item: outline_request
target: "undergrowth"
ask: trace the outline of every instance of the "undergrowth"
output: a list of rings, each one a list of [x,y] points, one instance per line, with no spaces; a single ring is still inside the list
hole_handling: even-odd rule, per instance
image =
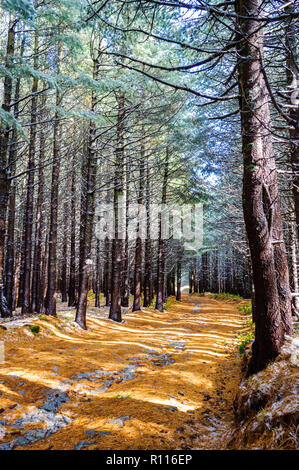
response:
[[[216,294],[212,294],[212,298],[222,300],[228,299],[231,300],[243,300],[243,297],[234,294],[226,293],[214,293]]]
[[[168,297],[165,303],[163,303],[163,308],[164,310],[168,310],[172,306],[175,301],[175,298]],[[156,301],[155,297],[152,301],[152,302],[148,308],[151,310],[155,310],[156,302]]]
[[[241,355],[243,355],[245,351],[246,346],[254,340],[254,334],[253,330],[251,330],[247,332],[238,336],[239,344],[239,351]]]
[[[238,308],[239,311],[244,313],[244,315],[249,315],[251,314],[252,316],[252,306],[250,301],[250,304],[243,306]]]
[[[38,316],[39,320],[44,321],[50,322],[48,321],[50,321],[49,318],[48,318],[45,316],[41,314],[39,315]]]
[[[27,324],[29,325],[24,325],[35,335],[36,335],[40,332],[41,328],[40,326],[36,325],[31,325]]]

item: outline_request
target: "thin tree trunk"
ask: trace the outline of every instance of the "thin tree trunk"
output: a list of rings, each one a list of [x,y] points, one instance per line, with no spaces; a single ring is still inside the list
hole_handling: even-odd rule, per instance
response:
[[[96,246],[96,268],[95,287],[95,307],[100,307],[100,295],[101,277],[101,272],[100,253],[100,241],[101,240],[97,239]]]
[[[165,269],[165,242],[162,236],[162,217],[159,213],[159,227],[158,250],[157,273],[157,291],[156,304],[155,309],[163,312],[164,285]],[[164,167],[164,171],[162,193],[162,205],[166,203],[167,190],[168,174],[168,167],[169,163],[168,148],[166,151],[166,157]]]
[[[292,177],[292,190],[294,202],[297,233],[297,237],[299,240],[299,115],[298,92],[298,83],[299,77],[297,59],[296,21],[291,16],[286,26],[286,63],[287,85],[290,96],[290,107],[291,105],[289,116],[293,121],[290,131],[291,146],[290,149],[290,161],[293,174]],[[287,7],[287,12],[294,13],[295,9],[295,4],[294,4]]]
[[[82,327],[81,328],[86,329],[86,316],[88,292],[89,280],[89,273],[91,262],[91,256],[93,229],[93,225],[95,209],[95,188],[97,168],[97,163],[96,128],[96,123],[90,120],[89,129],[88,155],[87,162],[87,171],[86,194],[85,201],[86,207],[85,222],[82,228],[84,232],[84,245],[83,252],[81,281],[79,289],[78,303],[75,322]],[[100,54],[98,50],[97,55],[93,60],[93,79],[96,80],[98,76]],[[96,111],[97,97],[95,92],[93,90],[91,101],[91,110],[94,114]]]
[[[40,313],[43,308],[42,302],[40,300],[42,296],[43,299],[43,286],[41,282],[41,269],[42,265],[41,261],[42,255],[42,237],[44,225],[43,216],[44,192],[44,172],[43,167],[45,156],[45,134],[44,127],[40,125],[39,136],[40,143],[39,154],[38,183],[38,189],[36,205],[36,219],[35,228],[34,247],[33,266],[32,289],[32,308],[33,312]],[[46,97],[44,95],[41,105],[42,109],[40,115],[45,116]]]
[[[38,87],[38,79],[33,78],[32,90],[31,109],[30,138],[27,171],[28,169],[27,191],[25,213],[24,221],[25,227],[25,250],[24,279],[22,311],[22,314],[32,313],[31,290],[32,258],[32,233],[33,227],[34,193],[34,177],[36,144],[37,126],[37,97],[36,95]],[[35,31],[34,52],[34,68],[37,69],[38,37],[38,33]]]
[[[86,199],[87,191],[87,173],[88,171],[87,166],[87,162],[88,158],[83,158],[81,168],[81,178],[80,187],[81,191],[80,210],[80,221],[79,244],[79,277],[78,292],[80,292],[83,272],[84,260],[84,250],[85,236],[86,224],[87,202],[87,197]],[[85,142],[84,141],[83,150],[84,155],[89,152]]]
[[[112,264],[111,287],[111,303],[110,307],[109,318],[117,322],[121,322],[121,284],[122,262],[122,257],[123,245],[122,241],[119,237],[120,226],[121,222],[118,218],[119,206],[119,199],[123,193],[123,174],[124,152],[124,138],[123,136],[124,130],[125,108],[124,110],[125,103],[124,96],[121,94],[118,98],[117,146],[115,154],[116,154],[115,180],[114,199],[115,234],[115,236],[112,242]]]
[[[299,291],[298,270],[297,258],[297,245],[296,243],[297,239],[296,235],[297,233],[295,225],[295,222],[291,221],[290,228],[290,237],[291,259],[291,273],[293,292],[298,295]],[[299,320],[299,296],[295,295],[292,299],[293,312]]]
[[[61,137],[62,131],[58,111],[55,112],[53,139],[53,157],[52,176],[51,193],[50,218],[49,241],[48,264],[47,287],[47,291],[45,303],[45,313],[48,315],[56,316],[56,286],[57,282],[56,278],[57,238],[58,197],[59,189],[60,162],[61,144]],[[61,103],[61,93],[57,88],[56,95],[56,108],[60,107]],[[59,73],[61,45],[59,42],[57,53],[57,68]]]
[[[109,297],[110,293],[110,274],[109,265],[110,249],[110,245],[108,237],[106,237],[105,240],[105,253],[104,274],[104,285],[105,305],[106,307],[110,305],[110,301]]]
[[[70,156],[68,159],[67,171],[66,188],[66,192],[65,199],[63,207],[64,217],[64,229],[63,238],[62,255],[61,278],[61,302],[67,302],[67,289],[68,285],[67,278],[67,268],[68,250],[69,228],[69,206],[68,195],[70,192],[71,181],[70,160]]]
[[[47,224],[46,226],[45,240],[44,247],[44,253],[42,257],[41,278],[41,284],[39,292],[39,296],[38,303],[39,301],[40,309],[39,307],[40,312],[44,310],[44,300],[46,297],[47,288],[48,282],[48,264],[49,252],[48,248],[49,232]]]
[[[129,307],[129,297],[130,293],[129,284],[129,249],[128,232],[129,216],[128,218],[129,202],[130,193],[129,188],[129,161],[126,157],[126,172],[125,177],[126,199],[126,205],[125,210],[126,212],[125,217],[126,221],[125,234],[125,239],[123,249],[123,259],[122,282],[122,290],[121,307]]]
[[[16,193],[16,184],[13,182],[11,186],[11,192],[9,201],[7,223],[7,237],[5,277],[6,280],[5,285],[5,295],[9,309],[14,310],[15,288],[15,215]],[[12,135],[10,143],[9,156],[9,162],[10,172],[12,176],[14,175],[17,158],[17,147],[18,133],[15,127],[12,131]],[[14,116],[17,120],[19,112],[19,108],[20,88],[21,80],[19,77],[16,82],[14,94]],[[19,35],[20,49],[20,56],[23,57],[25,42],[25,35],[24,34],[22,40]]]
[[[7,226],[7,241],[6,246],[5,281],[5,296],[9,310],[12,312],[13,306],[14,277],[14,271],[15,251],[14,247],[15,241],[15,211],[16,189],[14,184],[11,188],[10,193],[8,209]]]
[[[6,228],[6,217],[10,186],[9,173],[9,169],[7,169],[7,155],[10,129],[7,125],[0,133],[0,315],[3,317],[11,316],[12,312],[8,305],[5,297],[3,281],[4,281],[4,268],[3,264],[4,258],[5,234]],[[15,47],[15,28],[17,21],[10,17],[8,28],[7,45],[6,49],[5,66],[9,68]],[[4,112],[8,112],[10,109],[12,94],[12,78],[7,74],[4,80],[3,101],[2,108]]]
[[[179,250],[177,265],[177,284],[176,299],[177,301],[181,301],[181,281],[182,263],[182,257],[181,250]]]
[[[24,217],[23,215],[21,225],[22,223],[21,247],[20,245],[20,266],[19,273],[18,288],[18,292],[17,307],[21,309],[23,302],[23,296],[24,288],[23,290],[24,283],[23,278],[24,280],[24,274],[25,254],[25,250],[24,252],[25,246],[25,230]],[[25,211],[25,206],[24,209]]]
[[[146,307],[150,306],[152,302],[153,293],[152,280],[152,248],[150,232],[150,179],[149,162],[147,157],[146,166],[146,215],[147,219],[145,247],[145,252],[144,283],[144,299],[143,306]]]
[[[70,256],[69,277],[69,281],[68,294],[69,298],[68,302],[68,306],[76,306],[76,201],[75,197],[76,193],[76,179],[74,165],[72,171],[71,194],[71,223],[70,246]]]
[[[141,229],[140,224],[145,222],[139,217],[137,225],[137,233],[135,253],[135,258],[134,281],[134,295],[133,306],[132,311],[140,311],[141,305],[141,287],[142,263],[142,240],[139,233]],[[143,206],[144,200],[143,188],[144,184],[144,166],[145,162],[144,157],[144,148],[142,145],[141,154],[141,158],[139,174],[139,187],[138,202],[139,206]]]
[[[193,272],[192,263],[190,263],[189,266],[189,294],[192,294],[193,292]]]

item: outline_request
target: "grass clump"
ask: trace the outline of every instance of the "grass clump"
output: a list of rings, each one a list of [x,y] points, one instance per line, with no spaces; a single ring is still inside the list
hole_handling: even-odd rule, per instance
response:
[[[132,398],[132,395],[130,394],[117,394],[112,397],[114,398],[121,398],[123,399],[128,398]]]
[[[246,323],[245,322],[243,326],[245,327],[243,328],[248,328],[252,329],[254,324],[252,319],[248,320]]]
[[[243,300],[243,297],[234,294],[226,293],[214,293],[216,294],[212,294],[212,298],[222,300],[227,300],[225,299],[232,300]]]
[[[61,321],[59,320],[55,322],[55,327],[58,329],[63,330],[65,327],[66,325]]]
[[[168,298],[163,306],[164,309],[167,310],[172,306],[173,300],[173,299]]]
[[[41,315],[38,315],[39,320],[44,321],[48,321],[46,322],[50,321],[46,316],[39,314]]]
[[[168,297],[170,298],[167,298],[166,302],[163,303],[163,309],[166,310],[167,310],[172,307],[173,303],[175,302],[175,298],[171,297],[173,298]],[[154,298],[148,308],[153,311],[156,310],[156,298]]]
[[[31,325],[27,324],[29,325],[24,325],[35,335],[37,335],[40,331],[41,330],[40,326],[36,325]]]
[[[244,315],[249,315],[251,314],[252,316],[252,307],[251,303],[248,305],[246,305],[238,308],[239,311],[244,313]]]
[[[94,294],[93,290],[90,290],[88,293],[88,300],[95,300],[95,292]]]
[[[249,331],[245,334],[243,334],[238,337],[239,341],[240,339],[239,350],[240,354],[243,355],[245,351],[246,346],[254,340],[254,335],[253,331]]]

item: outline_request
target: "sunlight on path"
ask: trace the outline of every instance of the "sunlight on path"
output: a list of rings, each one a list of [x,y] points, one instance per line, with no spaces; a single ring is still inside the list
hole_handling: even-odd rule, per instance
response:
[[[237,309],[240,303],[215,301],[210,296],[184,295],[181,303],[172,300],[170,309],[163,313],[149,310],[126,314],[121,325],[103,318],[93,308],[88,318],[88,331],[83,331],[75,327],[63,310],[59,320],[42,318],[33,322],[41,327],[41,332],[34,336],[26,326],[0,331],[0,339],[5,341],[5,363],[0,366],[0,446],[22,449],[203,449],[225,447],[224,434],[233,419],[232,401],[239,382],[239,360],[236,343],[236,337],[242,329],[244,319]]]

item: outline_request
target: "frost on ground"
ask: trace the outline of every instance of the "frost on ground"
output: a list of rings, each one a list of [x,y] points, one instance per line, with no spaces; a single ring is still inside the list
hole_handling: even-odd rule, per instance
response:
[[[247,379],[243,379],[234,402],[236,421],[236,428],[230,441],[229,448],[271,449],[299,449],[299,438],[298,434],[299,424],[299,339],[288,338],[279,357],[264,370]]]

